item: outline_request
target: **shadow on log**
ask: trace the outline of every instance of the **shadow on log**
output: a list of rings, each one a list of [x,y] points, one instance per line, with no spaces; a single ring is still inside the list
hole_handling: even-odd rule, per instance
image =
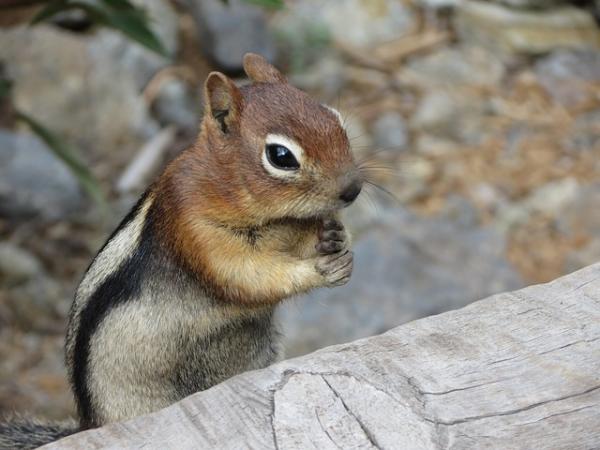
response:
[[[386,448],[391,449],[600,449],[600,263],[547,284],[487,298],[462,309],[430,317],[401,326],[382,335],[324,349],[306,356],[282,362],[263,370],[245,373],[156,413],[71,436],[43,448],[78,449],[116,448],[177,449],[217,448],[292,449]]]

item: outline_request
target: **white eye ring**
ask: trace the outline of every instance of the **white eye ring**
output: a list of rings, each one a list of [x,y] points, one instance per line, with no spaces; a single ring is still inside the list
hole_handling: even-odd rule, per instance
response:
[[[291,171],[275,167],[269,160],[266,149],[268,145],[279,145],[287,148],[294,156],[301,167],[302,167],[304,152],[301,146],[289,137],[277,134],[268,134],[265,141],[265,145],[262,154],[262,164],[269,174],[275,177],[285,179],[293,179],[299,176],[298,171]]]

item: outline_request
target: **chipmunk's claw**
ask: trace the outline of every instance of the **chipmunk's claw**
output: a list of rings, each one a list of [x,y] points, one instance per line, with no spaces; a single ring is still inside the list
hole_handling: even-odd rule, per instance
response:
[[[316,245],[317,252],[322,256],[317,257],[316,269],[325,279],[325,285],[330,287],[339,286],[345,284],[349,281],[352,272],[353,262],[353,253],[348,250],[348,237],[341,222],[334,219],[328,219],[323,222],[323,226],[318,235],[319,241]]]
[[[347,247],[347,237],[342,223],[334,219],[328,219],[324,221],[323,226],[319,233],[319,241],[316,246],[316,250],[321,254],[326,254],[324,255],[340,252]]]
[[[316,266],[317,271],[324,277],[329,287],[338,286],[345,284],[349,281],[352,272],[353,264],[353,253],[347,250],[343,252],[325,255],[318,258]]]

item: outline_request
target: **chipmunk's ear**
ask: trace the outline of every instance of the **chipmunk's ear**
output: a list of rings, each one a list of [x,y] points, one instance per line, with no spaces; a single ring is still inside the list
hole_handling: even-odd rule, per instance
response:
[[[243,60],[243,64],[244,70],[249,78],[254,82],[277,83],[285,83],[287,80],[281,73],[262,56],[254,53],[245,53]]]
[[[242,103],[242,96],[240,91],[233,81],[223,74],[219,72],[211,72],[207,78],[204,89],[205,99],[205,114],[210,116],[219,126],[223,133],[227,133],[238,123],[241,111]]]

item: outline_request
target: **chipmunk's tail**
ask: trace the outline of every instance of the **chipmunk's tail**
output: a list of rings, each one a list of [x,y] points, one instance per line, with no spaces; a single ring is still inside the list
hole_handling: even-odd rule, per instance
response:
[[[46,444],[75,433],[79,431],[79,425],[74,421],[69,421],[57,423],[47,423],[35,420],[14,417],[0,423],[0,450],[33,449]]]

